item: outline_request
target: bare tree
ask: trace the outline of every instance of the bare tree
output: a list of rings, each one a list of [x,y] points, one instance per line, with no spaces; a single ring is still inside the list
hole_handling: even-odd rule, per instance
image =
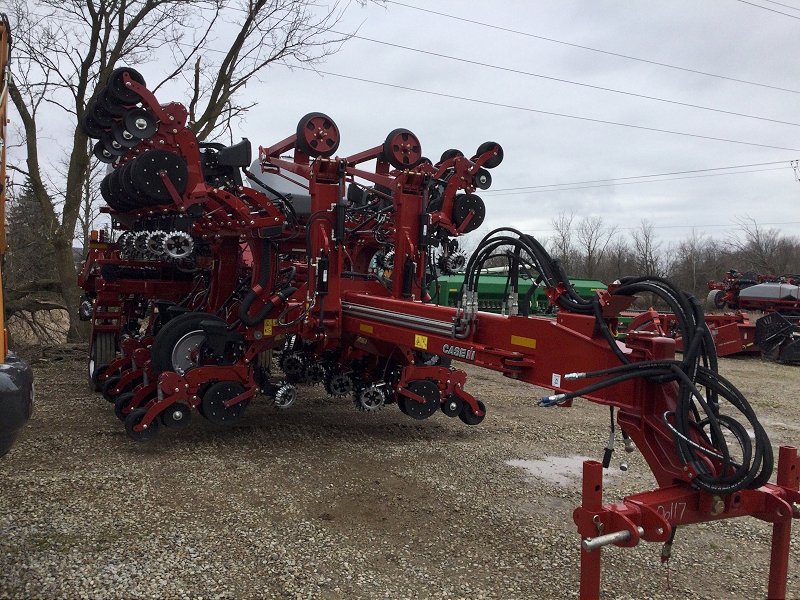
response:
[[[653,230],[653,224],[644,218],[638,228],[632,231],[631,235],[633,242],[633,251],[638,275],[664,276],[666,271],[662,254],[662,243],[658,241],[656,235]]]
[[[573,222],[575,218],[574,212],[567,214],[563,212],[559,212],[557,216],[551,220],[551,225],[554,230],[554,235],[548,240],[551,252],[557,258],[562,262],[565,270],[568,274],[572,273],[575,261],[576,255],[573,239]]]
[[[578,224],[575,236],[582,269],[582,275],[589,278],[594,278],[597,274],[597,268],[603,260],[610,244],[617,232],[617,226],[603,228],[603,219],[599,216],[584,217]]]
[[[6,5],[14,26],[15,77],[8,90],[24,129],[26,164],[11,166],[28,177],[46,223],[45,240],[54,252],[61,297],[70,314],[70,338],[79,337],[77,310],[79,294],[72,251],[78,220],[86,198],[85,187],[92,161],[88,138],[78,124],[113,70],[120,65],[133,66],[172,54],[174,59],[165,80],[177,78],[188,70],[192,72],[191,107],[195,130],[203,140],[213,135],[216,130],[248,108],[235,100],[247,80],[275,62],[287,65],[320,61],[337,49],[346,36],[331,33],[342,11],[337,7],[318,6],[311,0],[76,0],[9,0]],[[63,147],[64,154],[69,157],[65,177],[55,185],[47,186],[43,152],[53,148],[55,137]],[[220,55],[210,51],[211,36],[224,16],[228,27],[236,28],[228,49]],[[72,123],[59,134],[50,123]]]
[[[761,227],[753,218],[737,218],[739,229],[743,237],[739,237],[732,234],[727,237],[728,250],[746,265],[738,270],[754,270],[762,274],[770,274],[779,275],[796,268],[797,239],[784,237],[778,229]]]

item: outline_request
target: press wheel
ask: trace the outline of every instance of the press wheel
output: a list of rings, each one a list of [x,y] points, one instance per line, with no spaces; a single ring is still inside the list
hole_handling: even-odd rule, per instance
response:
[[[383,146],[383,155],[390,165],[398,169],[407,169],[412,168],[418,164],[422,159],[421,146],[417,137],[407,129],[400,128],[394,130],[388,134]]]
[[[297,128],[296,148],[312,157],[327,157],[332,155],[339,146],[340,136],[338,127],[326,114],[314,112],[306,115],[299,121]]]
[[[126,67],[121,67],[113,71],[109,76],[106,87],[107,93],[114,98],[124,104],[131,105],[140,102],[142,98],[138,92],[125,85],[124,73],[127,73],[131,80],[144,86],[146,85],[143,76],[134,69]]]
[[[140,424],[144,417],[148,413],[148,409],[143,407],[134,410],[125,418],[125,428],[129,437],[135,441],[140,442],[145,442],[152,439],[158,434],[160,427],[160,422],[158,418],[154,419],[149,425],[147,429],[137,431],[133,429],[136,425]]]

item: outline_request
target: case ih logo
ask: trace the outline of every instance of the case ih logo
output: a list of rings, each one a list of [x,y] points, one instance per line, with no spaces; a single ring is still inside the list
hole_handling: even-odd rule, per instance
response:
[[[457,346],[452,346],[448,344],[444,344],[442,350],[442,354],[448,355],[467,360],[474,360],[475,356],[475,350],[473,349],[462,348]]]

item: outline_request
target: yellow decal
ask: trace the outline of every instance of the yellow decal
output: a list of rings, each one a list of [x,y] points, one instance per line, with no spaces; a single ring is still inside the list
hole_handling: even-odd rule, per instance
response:
[[[511,335],[511,344],[525,347],[533,349],[537,348],[536,347],[536,340],[532,338],[522,337],[523,336]]]
[[[360,331],[362,331],[366,333],[373,333],[373,326],[365,324],[360,324]]]
[[[429,337],[415,334],[415,338],[414,345],[417,349],[427,350],[428,344],[428,338]]]
[[[265,337],[273,337],[273,328],[276,324],[276,319],[264,319],[264,329],[263,333]]]

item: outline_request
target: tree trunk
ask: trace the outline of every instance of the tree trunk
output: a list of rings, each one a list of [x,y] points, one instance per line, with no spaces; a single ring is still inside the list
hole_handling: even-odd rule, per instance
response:
[[[71,236],[65,240],[63,235],[59,234],[53,241],[53,247],[58,268],[58,276],[61,284],[62,296],[69,318],[69,326],[67,341],[72,342],[77,342],[85,339],[85,334],[82,330],[81,323],[78,317],[78,307],[81,294],[81,290],[78,285],[76,269],[74,265]]]

